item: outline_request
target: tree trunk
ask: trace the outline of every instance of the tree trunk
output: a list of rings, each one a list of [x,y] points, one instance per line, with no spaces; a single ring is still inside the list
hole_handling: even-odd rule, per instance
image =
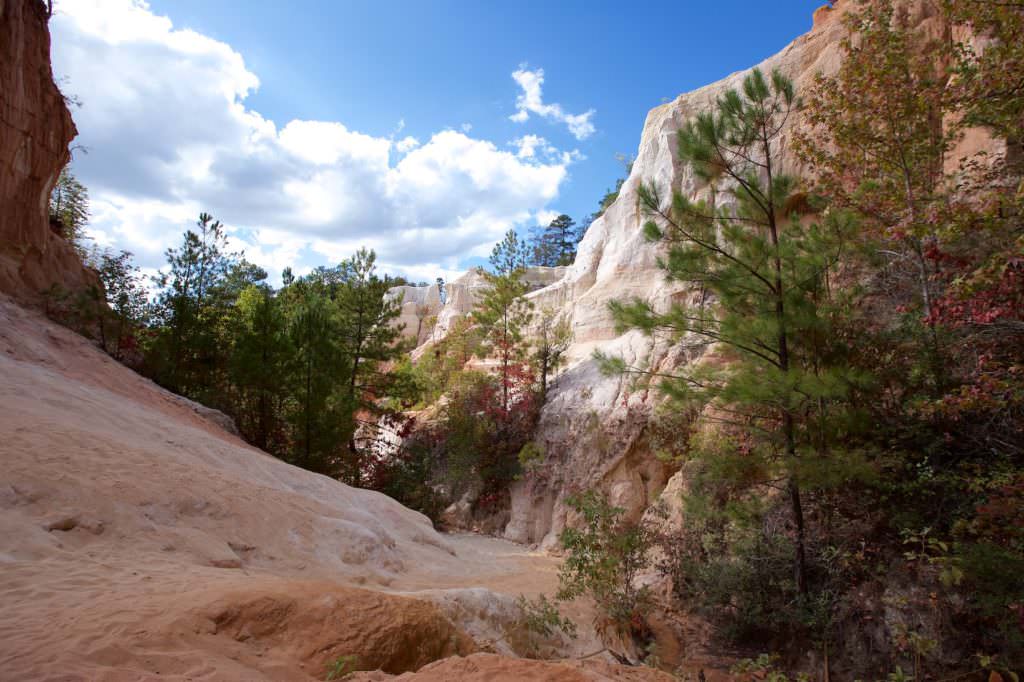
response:
[[[794,575],[798,590],[801,595],[806,595],[808,591],[806,573],[805,529],[800,490],[799,486],[794,477],[790,476],[788,485],[791,507],[795,523],[795,556]]]
[[[762,131],[763,150],[766,166],[768,197],[768,204],[766,213],[767,223],[774,252],[773,264],[774,276],[775,311],[778,325],[778,358],[780,370],[784,373],[790,372],[790,361],[788,345],[788,333],[785,314],[785,294],[778,228],[774,201],[774,184],[770,142],[766,132]],[[794,574],[798,590],[801,595],[806,596],[807,592],[805,538],[805,525],[799,486],[792,471],[789,475],[788,488],[795,529]],[[783,409],[783,425],[785,440],[786,456],[791,464],[797,457],[794,416],[789,409]]]

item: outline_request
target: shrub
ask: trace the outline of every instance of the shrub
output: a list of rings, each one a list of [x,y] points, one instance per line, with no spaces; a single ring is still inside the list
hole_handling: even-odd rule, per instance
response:
[[[575,623],[570,619],[562,616],[559,611],[555,600],[550,600],[546,595],[542,594],[534,599],[529,599],[524,595],[520,595],[515,602],[522,612],[522,626],[531,634],[549,638],[554,636],[559,632],[574,638],[577,631]]]
[[[396,450],[367,463],[365,478],[367,487],[385,494],[407,507],[422,513],[436,524],[448,503],[447,498],[432,485],[435,475],[439,437],[437,429],[429,426],[405,435],[402,445]]]
[[[605,623],[624,635],[629,634],[634,640],[643,641],[648,635],[645,616],[651,605],[651,597],[648,587],[636,585],[636,579],[641,571],[649,566],[648,552],[655,538],[652,530],[644,524],[624,520],[624,510],[613,506],[599,493],[590,491],[570,498],[566,501],[582,518],[582,528],[565,528],[560,537],[562,546],[568,553],[559,575],[560,586],[556,598],[564,600],[586,595],[592,598],[605,619]]]

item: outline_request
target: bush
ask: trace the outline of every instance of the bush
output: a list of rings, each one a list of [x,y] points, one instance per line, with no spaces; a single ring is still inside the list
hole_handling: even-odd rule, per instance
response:
[[[570,637],[575,637],[577,632],[575,623],[571,619],[561,616],[556,601],[550,600],[546,595],[542,594],[534,599],[529,599],[524,595],[520,595],[515,602],[522,612],[522,624],[528,632],[544,637],[553,637],[556,633],[560,632]]]
[[[406,436],[401,446],[394,452],[368,463],[365,476],[367,488],[382,492],[405,506],[424,514],[436,524],[450,501],[432,485],[436,472],[437,452],[439,445],[436,429],[426,427]]]
[[[526,376],[516,385],[515,398],[506,411],[502,404],[502,390],[497,378],[478,373],[465,373],[452,389],[439,426],[439,439],[448,480],[463,487],[476,480],[482,485],[478,505],[493,505],[507,493],[509,486],[520,472],[519,454],[531,440],[536,423],[538,407],[531,377]]]
[[[599,623],[598,631],[604,630],[603,625],[612,626],[620,635],[629,635],[635,641],[644,642],[649,635],[645,616],[651,605],[651,594],[646,586],[637,587],[635,583],[640,572],[649,566],[648,552],[653,545],[654,533],[645,524],[626,521],[623,517],[624,510],[613,506],[599,493],[591,491],[569,498],[567,502],[582,518],[582,528],[565,528],[560,537],[561,545],[568,553],[559,575],[560,586],[556,598],[564,600],[586,595],[591,597],[604,618],[604,623]]]

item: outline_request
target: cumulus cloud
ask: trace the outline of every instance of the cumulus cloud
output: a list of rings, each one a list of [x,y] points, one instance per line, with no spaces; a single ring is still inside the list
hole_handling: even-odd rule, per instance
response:
[[[536,135],[528,134],[513,140],[508,144],[517,149],[516,156],[521,159],[560,164],[565,166],[587,159],[578,149],[563,151],[558,149],[544,138]]]
[[[530,134],[531,135],[525,135],[512,141],[513,145],[518,148],[517,156],[520,158],[532,158],[536,156],[538,148],[546,150],[549,146],[545,138]]]
[[[420,142],[417,138],[410,136],[406,136],[406,137],[398,141],[395,146],[396,150],[402,153],[406,153],[419,146]]]
[[[289,264],[301,272],[316,264],[340,260],[361,246],[375,248],[384,267],[430,280],[429,272],[452,274],[465,257],[485,254],[507,229],[525,223],[556,199],[578,151],[526,155],[468,135],[470,128],[440,131],[421,141],[411,135],[395,140],[406,124],[403,120],[389,137],[378,137],[353,130],[340,121],[292,120],[281,126],[246,106],[246,98],[259,87],[259,80],[231,46],[191,30],[175,28],[170,19],[156,15],[141,0],[82,0],[62,4],[52,21],[54,69],[85,104],[73,113],[87,154],[76,157],[75,172],[89,188],[93,206],[92,231],[98,242],[134,251],[143,267],[160,267],[164,249],[177,243],[202,209],[230,225],[233,244],[274,274]]]
[[[510,116],[511,121],[520,122],[528,121],[531,113],[566,124],[570,132],[579,140],[585,139],[594,133],[596,129],[591,120],[595,113],[593,109],[581,114],[569,114],[558,104],[548,104],[543,101],[542,88],[544,81],[544,69],[530,70],[522,66],[512,73],[512,77],[522,90],[516,100],[516,113]]]

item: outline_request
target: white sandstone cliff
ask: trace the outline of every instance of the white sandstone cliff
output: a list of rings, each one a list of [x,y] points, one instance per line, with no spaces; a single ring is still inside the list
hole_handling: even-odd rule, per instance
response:
[[[503,533],[507,539],[553,547],[569,513],[563,500],[576,489],[601,488],[633,518],[639,518],[665,487],[674,470],[657,458],[647,440],[652,409],[659,399],[655,390],[632,390],[627,381],[601,375],[592,356],[595,351],[621,356],[631,364],[661,369],[696,360],[663,343],[653,344],[639,332],[617,333],[607,308],[610,300],[640,297],[663,309],[673,298],[694,295],[683,285],[666,283],[657,263],[659,247],[644,240],[637,188],[640,182],[653,182],[667,195],[672,188],[698,199],[706,188],[676,156],[676,130],[698,112],[710,109],[724,92],[738,87],[749,72],[743,70],[649,111],[632,171],[612,206],[590,226],[578,249],[576,259],[559,280],[529,294],[539,308],[553,308],[570,321],[573,333],[567,366],[555,382],[542,413],[537,439],[548,454],[543,465],[516,483],[512,491],[511,519]],[[841,0],[814,13],[812,30],[757,66],[766,73],[778,69],[793,80],[799,92],[808,88],[817,73],[835,74],[841,59],[841,42],[845,32],[840,16],[854,4],[849,0]],[[939,37],[946,30],[929,2],[910,0],[900,5],[907,23],[923,36]],[[787,145],[802,120],[797,111],[781,137],[781,158],[790,172],[800,172]],[[431,338],[442,338],[451,317],[442,326],[440,316],[438,328],[426,333]]]

